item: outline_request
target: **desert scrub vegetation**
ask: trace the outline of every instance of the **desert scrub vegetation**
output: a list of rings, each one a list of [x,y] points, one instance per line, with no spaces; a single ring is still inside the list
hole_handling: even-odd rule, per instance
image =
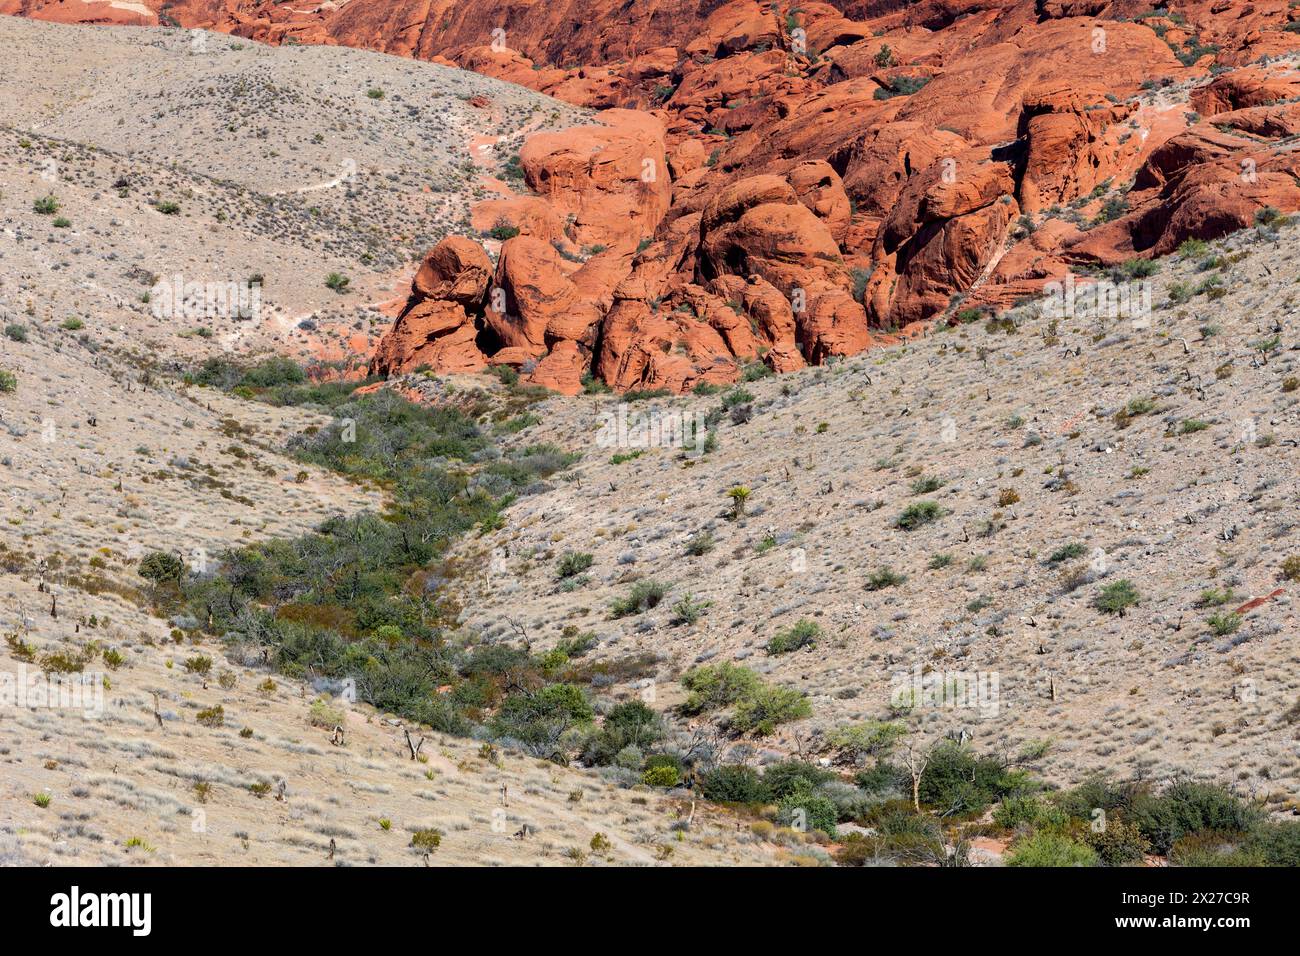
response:
[[[909,504],[897,518],[894,523],[896,527],[906,531],[913,530],[938,520],[944,513],[942,507],[934,501],[925,500]]]
[[[946,739],[923,749],[919,764],[902,745],[911,733],[899,722],[870,722],[831,732],[825,739],[835,757],[829,767],[791,759],[759,769],[742,763],[718,763],[697,775],[702,796],[766,818],[755,823],[751,831],[762,840],[796,841],[812,830],[834,837],[838,824],[851,823],[868,830],[845,835],[834,856],[839,865],[970,865],[965,844],[970,834],[1001,835],[1011,841],[1004,861],[1011,866],[1138,866],[1149,853],[1165,856],[1172,865],[1225,866],[1293,866],[1300,858],[1300,822],[1271,820],[1261,807],[1216,784],[1182,778],[1159,790],[1145,778],[1119,783],[1093,776],[1070,790],[1053,791],[1025,767],[1044,752],[1044,746],[1026,746],[1019,755],[977,753],[968,745]]]
[[[568,552],[561,557],[557,567],[557,578],[562,579],[574,577],[591,568],[594,561],[593,555],[589,553]]]
[[[319,404],[335,415],[335,423],[294,436],[285,449],[293,457],[384,489],[389,503],[380,511],[331,516],[309,534],[232,549],[219,556],[215,570],[195,575],[171,554],[156,559],[158,574],[150,596],[160,611],[192,620],[186,629],[220,636],[248,659],[265,659],[273,669],[298,678],[310,673],[333,680],[354,678],[358,699],[445,732],[467,734],[478,726],[542,755],[564,760],[560,739],[591,718],[583,689],[565,678],[573,670],[564,651],[546,658],[503,643],[449,642],[447,635],[460,611],[441,596],[439,584],[461,571],[444,560],[450,544],[476,528],[500,526],[504,507],[577,459],[553,446],[536,445],[500,450],[469,409],[415,405],[388,391],[355,398],[349,390],[306,385],[292,366],[276,361],[245,369],[210,362],[198,371],[202,380],[233,390],[243,385],[260,389],[271,402]]]
[[[627,596],[615,600],[611,605],[611,616],[615,619],[636,615],[657,607],[669,591],[668,587],[660,582],[646,580],[635,583]]]
[[[812,708],[804,695],[796,691],[767,684],[752,670],[728,663],[697,667],[683,675],[682,683],[689,696],[680,709],[687,715],[698,715],[732,707],[732,713],[722,721],[728,728],[742,734],[751,732],[758,736],[770,735],[778,725],[809,716]]]
[[[822,631],[820,625],[810,619],[801,619],[787,629],[780,631],[770,639],[766,648],[769,654],[774,655],[789,653],[807,647],[813,646],[821,636]]]
[[[1140,595],[1136,587],[1126,579],[1122,579],[1104,586],[1098,593],[1094,600],[1095,607],[1105,613],[1123,616],[1128,608],[1137,605],[1140,600]]]

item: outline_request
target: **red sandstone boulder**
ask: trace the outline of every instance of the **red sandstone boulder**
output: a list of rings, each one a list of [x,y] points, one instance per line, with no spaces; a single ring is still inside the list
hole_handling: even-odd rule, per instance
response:
[[[572,217],[566,235],[581,247],[621,245],[635,247],[645,238],[653,235],[668,208],[671,188],[661,122],[644,112],[610,109],[601,115],[604,125],[579,127],[556,132],[537,133],[527,139],[519,157],[529,187],[548,201],[561,218]]]
[[[389,331],[383,336],[369,364],[370,373],[387,376],[406,372],[425,365],[438,372],[466,372],[483,368],[486,359],[477,344],[479,332],[472,313],[482,305],[492,271],[491,262],[478,244],[462,237],[447,237],[427,254],[415,276],[407,303]]]

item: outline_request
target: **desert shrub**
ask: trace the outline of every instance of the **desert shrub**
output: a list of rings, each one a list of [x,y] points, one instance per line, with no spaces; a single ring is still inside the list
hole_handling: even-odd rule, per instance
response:
[[[310,705],[308,718],[311,725],[329,730],[344,724],[346,719],[344,709],[331,705],[325,698],[318,698]]]
[[[885,566],[869,573],[866,580],[865,587],[867,591],[876,591],[899,585],[906,580],[906,575],[895,572],[892,568]]]
[[[1101,809],[1110,812],[1114,810],[1127,810],[1142,790],[1134,785],[1114,784],[1102,775],[1093,775],[1075,787],[1052,796],[1052,802],[1071,817],[1089,821],[1095,809]]]
[[[642,613],[657,606],[668,592],[668,586],[652,580],[635,582],[631,591],[626,597],[615,600],[611,606],[611,613],[614,618],[621,618]]]
[[[759,736],[770,735],[778,725],[811,716],[811,705],[803,694],[791,689],[767,685],[761,685],[746,694],[736,703],[731,720],[731,726],[743,733],[751,732]]]
[[[813,790],[822,784],[837,779],[837,775],[832,771],[803,761],[790,760],[772,764],[765,768],[763,774],[763,783],[772,795],[773,799],[782,800],[795,793]]]
[[[210,673],[213,662],[211,658],[202,655],[198,655],[184,661],[185,670],[190,673],[196,673],[202,675],[206,675]]]
[[[1070,544],[1063,545],[1052,552],[1048,557],[1048,564],[1059,564],[1063,561],[1070,561],[1083,555],[1088,549],[1077,541],[1071,541]]]
[[[1005,864],[1009,866],[1038,867],[1084,867],[1097,865],[1097,854],[1091,848],[1060,834],[1040,830],[1017,841],[1013,844],[1005,858]]]
[[[1258,823],[1249,833],[1245,845],[1246,850],[1265,860],[1270,866],[1293,867],[1300,866],[1300,822],[1293,820]]]
[[[895,745],[907,732],[905,725],[898,722],[869,721],[864,723],[849,725],[835,729],[827,735],[827,742],[855,764],[867,758],[883,759],[890,753]]]
[[[28,341],[28,337],[27,328],[23,325],[14,323],[7,325],[4,330],[6,337],[12,341],[19,343],[24,343]]]
[[[17,389],[17,376],[12,372],[4,369],[0,369],[0,393],[14,393]]]
[[[938,520],[943,515],[943,509],[934,501],[919,501],[908,505],[895,521],[895,526],[903,530],[909,531]]]
[[[224,710],[222,705],[218,704],[212,707],[199,710],[196,714],[196,719],[201,725],[209,727],[216,727],[224,725]]]
[[[691,624],[696,623],[711,604],[711,602],[697,600],[688,592],[673,605],[671,623],[676,624]]]
[[[569,684],[553,684],[532,692],[522,692],[508,696],[490,723],[493,733],[519,741],[531,754],[549,758],[556,755],[567,732],[588,724],[593,720],[593,712],[580,688]]]
[[[502,242],[520,235],[520,229],[508,220],[503,217],[497,220],[491,228],[490,234],[492,238]]]
[[[417,850],[425,852],[432,852],[440,846],[443,834],[437,828],[423,828],[414,831],[409,846]]]
[[[723,708],[731,705],[758,688],[762,681],[753,670],[726,662],[697,667],[684,674],[681,685],[688,691],[688,697],[681,707],[684,713],[692,715]]]
[[[936,491],[944,485],[944,480],[936,476],[924,476],[917,479],[910,484],[911,494],[917,495],[931,493]]]
[[[178,555],[171,553],[154,551],[144,555],[139,562],[138,573],[143,577],[157,584],[180,581],[185,573],[185,566],[183,561]]]
[[[1069,815],[1059,807],[1043,800],[1036,796],[1011,796],[998,803],[993,812],[993,822],[998,826],[1009,829],[1015,829],[1022,826],[1035,827],[1063,828],[1069,820]]]
[[[562,579],[575,576],[589,569],[594,561],[593,555],[586,553],[568,552],[560,559],[557,569],[557,576]]]
[[[816,830],[835,836],[838,817],[838,809],[832,801],[825,797],[807,790],[799,790],[788,795],[780,801],[776,822],[804,832]]]
[[[895,78],[886,85],[876,89],[873,95],[876,100],[886,100],[898,96],[909,96],[919,91],[930,81],[931,77],[927,76],[912,77],[908,76],[900,76]]]
[[[821,628],[817,623],[808,619],[801,619],[788,629],[778,632],[768,643],[766,648],[769,654],[776,655],[793,652],[807,646],[812,646],[821,637]]]
[[[1097,831],[1089,830],[1085,838],[1087,844],[1096,854],[1100,862],[1109,866],[1117,866],[1140,862],[1150,849],[1150,843],[1141,833],[1137,826],[1118,817],[1108,817],[1104,827]]]
[[[1098,593],[1094,601],[1094,606],[1104,613],[1122,615],[1126,609],[1139,603],[1140,599],[1139,592],[1133,584],[1125,578],[1104,586]]]
[[[880,796],[896,795],[901,796],[905,791],[910,794],[911,779],[907,771],[884,760],[879,760],[874,766],[860,771],[854,775],[854,781],[858,788],[867,793]]]
[[[717,802],[727,802],[749,804],[766,803],[772,799],[772,791],[762,776],[753,768],[738,764],[730,764],[717,767],[703,775],[700,783],[701,791],[706,799]]]
[[[1212,615],[1207,619],[1206,623],[1212,633],[1218,636],[1227,636],[1237,631],[1243,620],[1242,615],[1230,612],[1226,613],[1219,612]]]
[[[1257,849],[1246,847],[1246,835],[1237,832],[1201,831],[1181,836],[1168,850],[1168,860],[1171,865],[1183,867],[1213,867],[1218,868],[1241,867],[1258,867],[1268,865],[1268,861]]]
[[[695,535],[687,542],[686,549],[686,553],[691,556],[702,556],[710,551],[714,548],[715,544],[713,535],[706,530]]]
[[[256,364],[247,369],[240,378],[239,384],[256,389],[267,389],[285,385],[295,385],[304,383],[307,379],[306,373],[302,367],[290,359],[281,357],[272,357]]]
[[[581,751],[581,758],[585,764],[601,766],[613,764],[620,753],[630,746],[642,751],[660,741],[666,735],[662,717],[640,699],[619,703],[609,711],[600,727],[587,738]]]
[[[646,769],[642,775],[642,781],[645,785],[655,787],[676,787],[680,781],[680,773],[676,767],[669,765],[658,765]]]
[[[1248,830],[1260,820],[1260,814],[1222,787],[1193,781],[1178,781],[1158,796],[1144,794],[1134,800],[1130,812],[1131,820],[1157,853],[1167,853],[1174,843],[1186,835],[1205,830],[1230,832]]]
[[[977,814],[982,812],[997,799],[1022,791],[1028,787],[1023,775],[1008,771],[1001,761],[991,757],[977,757],[969,749],[950,742],[943,742],[933,749],[921,777],[919,795],[923,802],[949,814]]]

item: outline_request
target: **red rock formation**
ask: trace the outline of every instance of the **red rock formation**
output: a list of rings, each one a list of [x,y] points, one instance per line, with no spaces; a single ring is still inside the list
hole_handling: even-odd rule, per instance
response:
[[[443,240],[428,253],[416,274],[408,300],[393,326],[380,342],[370,363],[370,374],[389,375],[425,366],[444,372],[467,372],[483,368],[486,360],[476,343],[479,334],[472,313],[482,306],[492,272],[491,262],[478,244],[462,237],[453,236]]]
[[[465,67],[603,111],[597,124],[530,136],[520,153],[529,193],[489,198],[472,211],[472,225],[500,255],[496,267],[467,240],[437,246],[422,267],[405,310],[376,353],[373,368],[392,373],[425,364],[447,370],[505,361],[519,365],[531,381],[572,393],[589,370],[618,388],[690,388],[702,381],[731,381],[757,357],[781,372],[888,341],[885,331],[941,316],[957,292],[974,292],[971,301],[999,308],[1030,293],[1080,259],[1109,263],[1168,252],[1188,237],[1211,238],[1251,224],[1260,208],[1300,209],[1297,162],[1285,141],[1300,130],[1300,76],[1274,57],[1300,49],[1299,14],[1286,0],[1181,0],[1163,17],[1138,0],[817,0],[779,11],[759,0],[642,0],[548,0],[544,3],[491,0],[360,0],[298,8],[268,0],[167,0],[146,0],[156,17],[274,42],[343,43]],[[130,22],[122,9],[83,0],[0,0],[0,11],[65,20]]]

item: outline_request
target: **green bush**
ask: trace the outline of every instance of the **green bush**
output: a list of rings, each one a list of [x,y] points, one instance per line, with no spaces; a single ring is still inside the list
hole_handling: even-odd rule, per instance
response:
[[[811,716],[811,705],[802,693],[795,690],[767,685],[761,685],[745,695],[736,703],[731,720],[731,725],[742,733],[751,732],[759,736],[770,735],[778,725]]]
[[[17,387],[17,378],[15,374],[7,370],[0,369],[0,393],[11,393],[16,391]]]
[[[773,799],[782,800],[796,793],[813,790],[822,784],[839,778],[833,771],[803,761],[789,760],[769,765],[763,771],[763,783],[771,793]]]
[[[703,775],[700,785],[703,796],[710,801],[749,804],[760,804],[772,801],[772,792],[761,775],[753,768],[738,764],[721,765]]]
[[[536,691],[512,694],[506,698],[490,725],[496,735],[517,740],[529,752],[539,757],[552,758],[559,753],[567,732],[591,723],[594,714],[581,689],[571,684],[551,684]]]
[[[1048,563],[1056,564],[1082,556],[1086,551],[1086,547],[1082,543],[1074,542],[1063,546],[1054,551],[1048,558]]]
[[[1122,615],[1126,609],[1139,603],[1140,599],[1139,592],[1133,584],[1125,578],[1104,586],[1099,592],[1094,601],[1095,607],[1104,613]]]
[[[1170,865],[1182,867],[1213,867],[1218,868],[1241,867],[1260,867],[1268,865],[1268,861],[1259,850],[1246,845],[1246,835],[1236,832],[1203,831],[1182,836],[1168,849],[1168,860]]]
[[[1023,826],[1034,827],[1063,828],[1069,820],[1068,814],[1059,807],[1046,802],[1035,796],[1010,796],[998,804],[993,811],[993,820],[996,825],[1008,829],[1015,829]]]
[[[613,764],[619,753],[631,746],[643,751],[663,738],[666,732],[661,715],[639,699],[618,704],[609,711],[600,727],[587,738],[581,751],[581,758],[585,764],[600,766]]]
[[[1111,867],[1141,862],[1145,854],[1150,851],[1150,843],[1141,833],[1137,826],[1118,817],[1108,817],[1104,827],[1099,831],[1089,830],[1086,836],[1086,843],[1097,855],[1101,863]]]
[[[919,795],[922,802],[948,814],[972,815],[981,813],[997,799],[1022,792],[1029,787],[1023,774],[1008,771],[1001,761],[991,757],[977,757],[968,749],[950,741],[936,746],[931,752],[920,781]]]
[[[680,781],[680,775],[678,769],[666,764],[647,768],[642,775],[642,783],[648,786],[657,787],[676,787]]]
[[[769,654],[776,655],[793,652],[804,647],[814,645],[821,635],[821,628],[817,623],[808,619],[801,619],[791,627],[783,631],[778,632],[768,643],[766,648]]]
[[[903,530],[909,531],[938,520],[943,514],[943,509],[934,501],[919,501],[908,505],[895,521],[895,526]]]
[[[560,559],[557,570],[557,576],[561,579],[573,577],[589,569],[594,561],[593,554],[587,553],[566,552]]]
[[[171,553],[154,551],[144,555],[139,562],[138,573],[143,577],[157,584],[168,582],[180,581],[185,573],[185,566],[183,560],[178,555]]]
[[[688,671],[682,678],[682,685],[689,693],[681,708],[685,714],[694,715],[730,706],[759,687],[762,683],[759,677],[753,670],[726,662],[718,664],[701,666]]]
[[[833,837],[836,835],[836,825],[838,818],[838,809],[830,799],[807,790],[800,790],[781,799],[776,820],[783,825],[794,827],[803,831],[821,831]]]
[[[865,588],[869,591],[876,591],[901,584],[906,580],[906,576],[898,573],[889,567],[883,567],[868,574]]]
[[[1097,855],[1090,847],[1078,843],[1063,835],[1042,831],[1028,836],[1014,843],[1005,858],[1006,866],[1031,867],[1088,867],[1097,865]]]
[[[668,592],[668,586],[651,580],[646,580],[635,583],[628,596],[615,600],[611,606],[611,613],[614,618],[621,618],[642,613],[657,606]]]
[[[1158,796],[1144,794],[1135,799],[1130,812],[1131,820],[1157,853],[1167,853],[1176,841],[1187,835],[1206,830],[1229,832],[1248,830],[1260,821],[1261,814],[1220,786],[1190,781],[1178,781]]]

